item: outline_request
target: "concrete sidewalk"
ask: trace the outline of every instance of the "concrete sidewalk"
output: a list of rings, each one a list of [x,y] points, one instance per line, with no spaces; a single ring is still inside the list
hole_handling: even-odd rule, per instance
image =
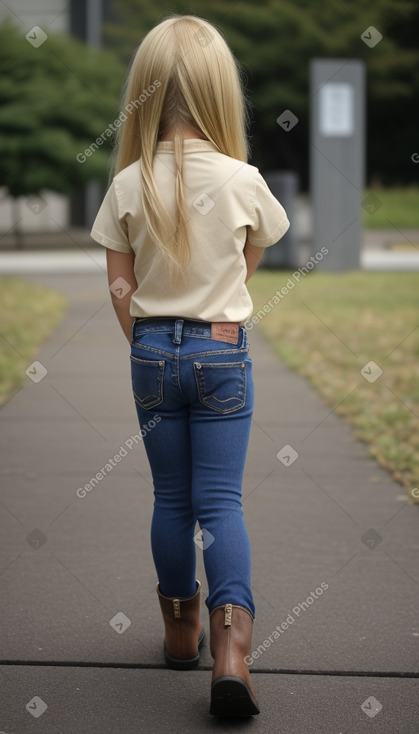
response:
[[[97,273],[99,268],[106,272],[106,254],[104,248],[100,246],[92,246],[92,240],[86,244],[79,241],[77,246],[70,248],[61,247],[57,238],[55,249],[51,246],[44,249],[37,249],[0,251],[0,274],[28,274]],[[360,256],[360,269],[366,271],[408,271],[419,270],[419,244],[413,244],[419,242],[419,234],[415,231],[407,231],[403,234],[412,238],[404,241],[401,235],[395,240],[394,232],[365,230],[364,241]],[[298,267],[302,267],[310,260],[311,252],[309,242],[304,241],[299,244],[299,260]],[[400,241],[400,248],[392,248],[391,243]]]
[[[25,385],[0,409],[2,480],[0,512],[0,616],[3,624],[0,642],[0,731],[12,734],[34,730],[46,734],[132,734],[139,732],[183,734],[222,730],[268,734],[357,734],[361,732],[419,734],[419,651],[419,507],[409,503],[405,490],[371,459],[351,431],[309,385],[279,362],[256,328],[249,334],[256,389],[256,406],[244,485],[244,509],[253,550],[253,588],[257,611],[253,639],[252,674],[262,713],[249,721],[221,723],[208,715],[211,662],[207,637],[198,670],[180,673],[165,668],[162,647],[163,627],[154,586],[156,581],[148,539],[152,507],[152,484],[144,449],[132,440],[139,430],[130,390],[129,350],[112,311],[104,275],[35,275],[27,279],[63,290],[70,299],[70,310],[51,339],[42,347]],[[83,497],[76,494],[107,464],[111,467]],[[198,575],[208,595],[201,550],[197,548]],[[202,618],[208,633],[208,615],[202,601]]]

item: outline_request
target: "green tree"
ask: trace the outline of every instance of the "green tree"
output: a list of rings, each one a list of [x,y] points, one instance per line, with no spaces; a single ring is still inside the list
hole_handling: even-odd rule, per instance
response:
[[[121,82],[124,75],[124,68],[111,52],[90,49],[73,39],[58,35],[49,35],[39,48],[32,45],[9,21],[0,26],[0,67],[2,71],[0,79],[0,182],[16,201],[19,196],[38,195],[44,190],[66,193],[92,179],[106,179],[109,159],[109,140],[101,139],[91,155],[83,156],[83,151],[91,146],[117,117]],[[16,211],[15,222],[20,219]]]
[[[314,57],[362,58],[367,68],[368,140],[368,177],[378,177],[388,183],[412,180],[416,171],[410,160],[417,139],[414,101],[419,85],[419,50],[416,30],[419,23],[419,8],[413,0],[397,3],[393,0],[326,0],[319,3],[308,0],[240,0],[229,2],[222,0],[194,0],[193,4],[183,0],[118,0],[114,4],[115,23],[107,27],[107,39],[126,63],[140,40],[152,26],[170,12],[184,13],[191,12],[206,18],[221,28],[246,73],[253,121],[251,126],[253,162],[264,168],[295,168],[301,173],[303,185],[307,183],[309,104],[309,60]],[[300,122],[288,134],[278,127],[275,119],[286,109],[291,109]],[[382,33],[383,39],[372,49],[361,40],[362,32],[372,25]]]

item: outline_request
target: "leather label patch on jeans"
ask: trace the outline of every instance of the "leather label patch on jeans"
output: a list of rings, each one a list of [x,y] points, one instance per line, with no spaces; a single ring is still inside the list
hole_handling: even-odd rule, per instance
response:
[[[227,342],[233,344],[237,344],[238,340],[239,330],[239,324],[235,323],[223,322],[213,322],[211,325],[211,338],[220,341]]]

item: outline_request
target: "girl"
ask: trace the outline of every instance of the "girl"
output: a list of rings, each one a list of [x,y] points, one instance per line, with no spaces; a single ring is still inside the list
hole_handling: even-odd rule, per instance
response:
[[[204,634],[200,619],[200,582],[195,579],[196,541],[202,546],[209,593],[205,601],[210,617],[210,650],[214,659],[210,713],[219,716],[249,716],[260,713],[245,659],[250,653],[255,607],[251,588],[249,540],[242,512],[241,489],[253,410],[252,366],[244,323],[252,314],[252,302],[245,284],[256,268],[265,248],[277,242],[290,226],[283,208],[270,192],[258,169],[247,164],[246,115],[238,67],[228,45],[213,25],[197,17],[186,15],[167,18],[148,33],[138,48],[127,79],[124,108],[117,147],[115,175],[92,228],[92,238],[107,248],[108,281],[117,318],[131,346],[132,390],[154,483],[154,509],[151,528],[151,546],[158,579],[156,587],[165,627],[164,656],[169,667],[184,670],[196,667]],[[203,536],[200,541],[194,533],[197,520]]]

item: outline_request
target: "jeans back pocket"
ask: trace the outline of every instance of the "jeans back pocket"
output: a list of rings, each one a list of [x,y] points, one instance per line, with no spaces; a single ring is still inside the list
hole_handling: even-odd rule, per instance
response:
[[[132,386],[135,402],[144,409],[151,409],[156,407],[162,403],[163,399],[163,384],[165,364],[165,360],[154,360],[142,359],[131,355],[131,366]]]
[[[193,364],[199,399],[202,404],[215,411],[224,414],[231,413],[240,409],[245,405],[246,395],[246,371],[244,362],[220,363],[203,363],[195,362]]]

